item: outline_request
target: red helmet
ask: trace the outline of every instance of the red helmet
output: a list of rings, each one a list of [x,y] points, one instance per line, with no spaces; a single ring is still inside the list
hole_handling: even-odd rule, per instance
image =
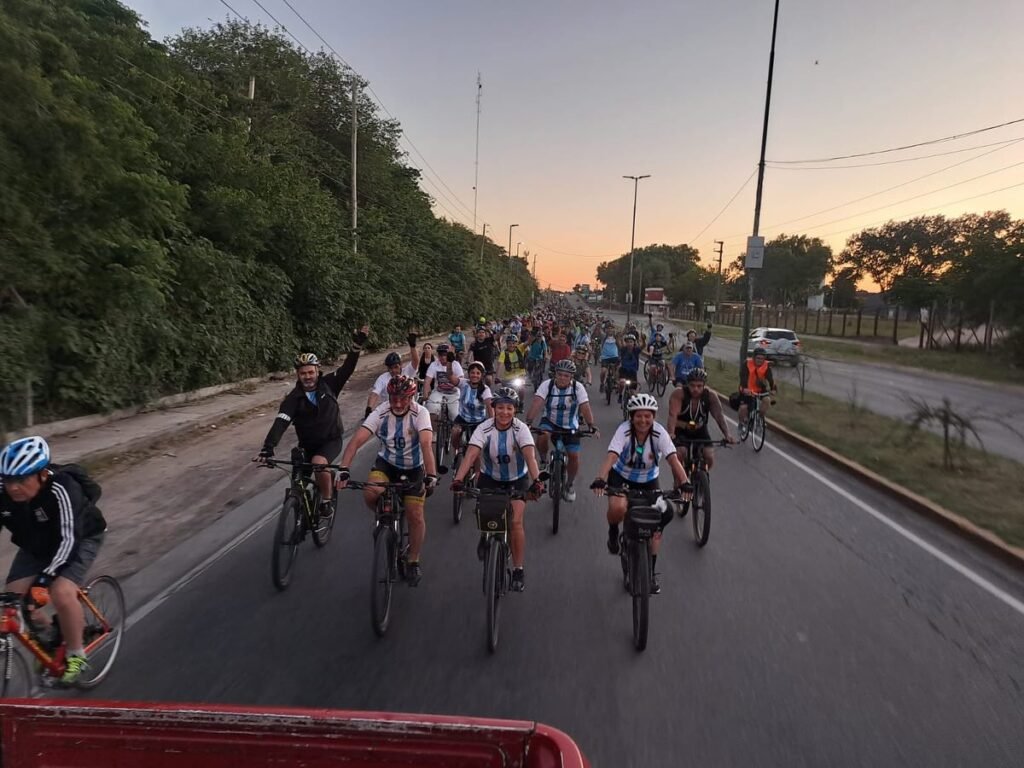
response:
[[[387,392],[390,397],[412,397],[416,393],[418,388],[415,380],[406,376],[398,376],[392,378],[387,386]]]

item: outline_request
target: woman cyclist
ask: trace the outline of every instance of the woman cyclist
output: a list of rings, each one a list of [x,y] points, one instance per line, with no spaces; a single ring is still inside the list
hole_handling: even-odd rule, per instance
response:
[[[587,387],[591,386],[592,380],[589,358],[589,344],[577,344],[572,359],[576,367],[574,375],[575,379],[581,382]]]
[[[480,473],[476,485],[482,490],[489,489],[528,491],[530,498],[539,498],[544,491],[536,458],[534,439],[527,425],[514,417],[520,402],[516,391],[508,387],[500,387],[492,402],[495,416],[482,423],[474,432],[467,450],[466,460],[462,462],[451,484],[452,493],[460,493],[464,488],[464,479],[470,468],[482,457]],[[523,523],[525,500],[511,500],[512,516],[510,534],[513,568],[511,589],[520,592],[524,590],[525,529]],[[479,559],[483,560],[486,554],[486,539],[482,534],[477,551]],[[481,497],[480,504],[505,503],[501,496]]]
[[[658,491],[659,461],[667,460],[671,468],[676,488],[681,492],[684,502],[692,499],[693,487],[676,453],[676,448],[668,431],[655,422],[659,402],[648,393],[639,393],[630,398],[627,404],[629,419],[619,426],[610,442],[607,455],[591,487],[598,496],[603,495],[606,488]],[[609,526],[607,546],[610,553],[618,555],[620,548],[619,528],[627,512],[628,498],[624,496],[609,496],[607,518]],[[672,520],[672,511],[668,510],[663,517],[661,527],[652,540],[652,571],[659,552],[663,528]],[[652,573],[651,590],[654,595],[660,592],[660,584],[656,573]]]
[[[475,361],[469,364],[467,371],[467,378],[460,380],[458,386],[460,391],[459,400],[459,415],[455,418],[452,430],[451,444],[456,452],[461,445],[461,439],[464,428],[471,435],[477,426],[487,418],[491,416],[492,392],[484,381],[485,369],[482,363]]]

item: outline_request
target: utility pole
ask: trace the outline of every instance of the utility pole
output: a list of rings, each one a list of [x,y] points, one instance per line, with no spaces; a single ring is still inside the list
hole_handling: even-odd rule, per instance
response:
[[[532,275],[534,279],[535,281],[536,279],[536,266],[537,256],[538,255],[534,254]]]
[[[523,241],[517,241],[516,248],[516,258],[518,259],[520,255],[520,246],[522,242]]]
[[[250,114],[247,121],[247,133],[251,133],[252,119],[251,113],[252,111],[252,102],[254,102],[255,90],[255,76],[251,74],[249,82],[248,98],[250,102]]]
[[[512,240],[512,232],[513,228],[518,227],[518,224],[511,224],[509,227],[509,232],[508,249],[507,253],[511,263],[512,254],[511,250]]]
[[[773,77],[776,38],[779,7],[779,0],[775,0],[771,43],[769,61],[765,106],[755,203],[752,238],[758,236],[765,166],[766,146],[770,112],[770,105]],[[743,331],[740,342],[739,359],[739,367],[741,381],[746,367],[746,341],[749,337],[752,318],[753,286],[754,280],[753,268],[750,256],[750,244],[748,240],[747,266],[746,270],[747,284],[747,296],[745,305]]]
[[[476,139],[475,162],[474,187],[473,229],[475,233],[477,217],[478,184],[479,170],[479,149],[482,84],[480,72],[478,70],[477,83],[476,110]]]
[[[486,222],[484,222],[481,235],[480,246],[480,264],[482,267],[483,261],[484,251],[484,247],[486,235],[487,226],[488,226]]]
[[[358,92],[358,79],[353,79],[352,96],[351,137],[351,199],[353,255],[358,255],[358,209],[357,186],[357,141],[358,119],[357,108]]]
[[[715,240],[714,242],[717,247],[716,252],[718,256],[718,269],[716,282],[715,305],[715,309],[716,319],[720,314],[720,297],[722,273],[722,265],[724,245],[724,241]]]
[[[634,180],[634,200],[632,222],[630,257],[629,284],[629,289],[627,295],[627,314],[626,323],[630,323],[630,316],[633,298],[633,275],[635,248],[635,229],[637,202],[637,195],[638,183],[640,179],[650,178],[650,174],[635,176],[624,175],[623,178]]]

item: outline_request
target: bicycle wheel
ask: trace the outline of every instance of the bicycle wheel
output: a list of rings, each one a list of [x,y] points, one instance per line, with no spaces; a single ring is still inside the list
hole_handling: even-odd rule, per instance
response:
[[[650,558],[647,548],[647,544],[643,542],[632,542],[633,552],[632,556],[633,562],[632,596],[633,618],[633,635],[635,647],[639,651],[644,651],[647,645],[649,614],[650,586]]]
[[[302,511],[298,498],[290,492],[286,498],[280,511],[274,537],[272,557],[272,577],[275,587],[282,591],[288,588],[297,555],[302,523]]]
[[[755,452],[759,452],[763,448],[766,438],[766,428],[765,419],[759,410],[754,416],[751,434],[752,444]]]
[[[552,525],[552,533],[557,534],[559,529],[560,507],[562,499],[563,481],[563,460],[560,458],[554,461],[551,471],[551,478],[550,489],[553,502]]]
[[[660,397],[664,396],[668,384],[667,375],[667,371],[663,365],[660,369],[659,376],[656,383],[657,389],[657,396]]]
[[[371,579],[371,623],[374,631],[379,637],[383,637],[389,627],[393,582],[393,563],[395,555],[394,531],[388,526],[377,526],[374,535],[374,550]]]
[[[485,563],[485,589],[487,636],[487,647],[491,653],[495,652],[498,644],[499,634],[500,605],[502,578],[501,570],[504,566],[501,543],[497,537],[491,537]]]
[[[434,444],[435,462],[435,466],[439,467],[443,464],[444,454],[445,432],[447,424],[444,417],[440,418]],[[447,405],[442,402],[442,408],[447,408]]]
[[[646,383],[650,386],[652,382],[651,375],[651,366],[649,358],[647,361],[645,361],[643,373],[644,377]]]
[[[614,387],[611,377],[610,373],[606,370],[606,375],[604,384],[606,399],[606,404],[610,406],[613,391]]]
[[[691,504],[693,534],[698,547],[704,547],[708,540],[711,524],[711,505],[710,484],[708,474],[702,469],[693,474],[694,495]]]
[[[110,576],[103,575],[95,578],[83,588],[79,598],[83,605],[85,618],[84,645],[89,664],[77,681],[77,687],[88,689],[94,687],[104,680],[111,670],[118,654],[122,640],[127,612],[123,592],[117,580]]]
[[[33,677],[30,671],[28,663],[22,654],[18,651],[12,636],[8,635],[0,639],[0,675],[0,698],[27,698],[31,697],[34,687]]]

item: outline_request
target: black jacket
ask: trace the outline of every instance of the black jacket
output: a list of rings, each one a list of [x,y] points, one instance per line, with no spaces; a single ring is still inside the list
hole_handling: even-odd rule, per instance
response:
[[[82,539],[100,535],[106,530],[106,523],[101,512],[86,496],[81,485],[68,473],[58,468],[51,475],[35,498],[25,503],[15,502],[5,491],[0,482],[0,526],[11,531],[13,543],[39,560],[48,563],[43,572],[50,576],[58,576],[66,565],[73,560]]]
[[[292,391],[283,399],[277,416],[264,442],[264,449],[273,449],[277,444],[290,424],[294,424],[299,444],[303,449],[314,449],[331,440],[341,440],[343,433],[343,426],[337,398],[354,371],[360,354],[359,347],[353,347],[340,367],[334,372],[320,375],[315,392],[317,404],[311,402],[301,384],[297,382]]]

